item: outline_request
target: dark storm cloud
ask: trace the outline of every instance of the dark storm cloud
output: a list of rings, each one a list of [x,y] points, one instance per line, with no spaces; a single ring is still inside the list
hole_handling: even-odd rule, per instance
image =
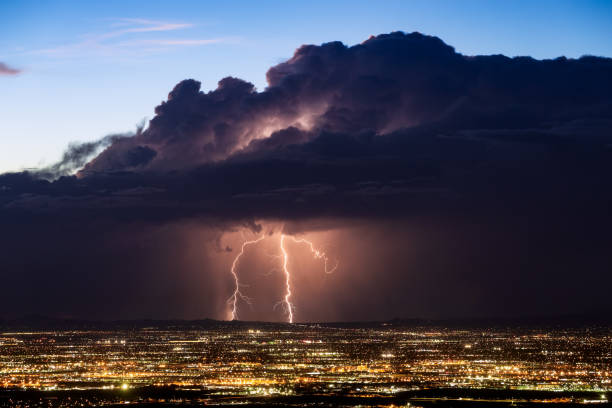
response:
[[[14,68],[13,68],[9,66],[4,63],[0,62],[0,75],[16,75],[22,72],[21,71],[21,70]]]
[[[152,160],[136,167],[151,169],[176,169],[221,160],[285,128],[301,132],[300,141],[324,131],[351,134],[367,131],[382,135],[406,127],[434,125],[441,129],[514,129],[554,127],[572,120],[584,120],[610,117],[609,93],[612,88],[612,80],[609,74],[612,64],[608,59],[589,57],[573,60],[562,58],[540,61],[527,57],[482,56],[470,57],[463,56],[437,38],[416,34],[393,33],[372,38],[351,48],[337,42],[314,46],[301,46],[291,59],[270,69],[267,74],[269,87],[259,94],[250,83],[229,77],[220,81],[216,90],[206,93],[201,92],[199,81],[186,80],[178,84],[165,102],[156,108],[156,117],[151,121],[149,129],[129,142],[129,146],[147,146],[160,153]],[[86,171],[130,169],[135,165],[118,166],[129,149],[124,145],[112,147],[87,166]],[[290,141],[287,134],[275,139]]]
[[[612,283],[606,272],[612,264],[609,253],[612,210],[612,60],[604,58],[537,60],[527,57],[463,56],[437,38],[417,34],[392,33],[371,38],[351,48],[337,42],[300,47],[291,59],[268,70],[269,87],[257,93],[252,84],[235,78],[222,79],[215,90],[204,94],[196,80],[181,81],[158,108],[148,127],[131,137],[113,138],[69,149],[61,163],[40,173],[56,181],[42,180],[39,173],[0,174],[0,221],[3,227],[4,262],[20,271],[19,260],[35,252],[49,240],[63,254],[65,246],[76,245],[81,253],[114,250],[114,240],[87,246],[89,231],[96,233],[96,243],[108,231],[121,229],[146,241],[138,226],[193,222],[220,229],[242,227],[258,233],[263,229],[255,220],[280,220],[291,233],[364,222],[386,225],[377,236],[389,236],[390,243],[378,240],[376,253],[388,259],[392,255],[382,247],[395,248],[407,239],[404,227],[417,224],[422,241],[413,261],[424,274],[412,277],[420,293],[428,293],[438,284],[449,283],[440,292],[439,314],[452,309],[458,295],[449,288],[462,287],[473,301],[460,313],[480,313],[493,292],[506,303],[490,307],[493,312],[553,311],[574,286],[582,290],[571,300],[581,307],[612,307],[601,289],[587,295],[588,283],[571,286],[575,273],[601,288]],[[389,290],[409,290],[408,283],[398,285],[407,269],[401,259],[385,263],[387,274],[376,281]],[[393,292],[387,297],[397,304],[395,309],[365,307],[378,318],[400,308],[403,294]],[[106,143],[110,144],[75,176],[69,175]],[[213,239],[217,254],[236,249]],[[346,305],[337,305],[338,319],[352,316]],[[525,305],[512,303],[512,292],[526,297]],[[136,257],[128,268],[109,261],[107,267],[137,269]],[[374,261],[357,257],[355,263],[376,267]],[[357,278],[355,291],[369,287]],[[62,244],[65,229],[71,231],[70,239]],[[539,299],[537,293],[547,293],[551,301]],[[65,276],[78,276],[76,269]],[[358,244],[367,247],[361,235]]]
[[[476,193],[491,189],[490,177],[506,177],[509,187],[519,187],[509,181],[532,172],[527,184],[556,182],[555,174],[544,175],[551,167],[573,159],[572,171],[584,171],[575,161],[588,161],[593,157],[608,157],[612,116],[612,60],[592,57],[538,61],[527,57],[463,56],[439,39],[418,34],[393,33],[372,38],[351,48],[338,42],[300,47],[291,59],[268,70],[269,87],[259,94],[250,83],[234,78],[223,78],[214,92],[202,93],[198,81],[186,80],[178,84],[160,106],[146,131],[141,129],[132,137],[109,137],[100,141],[71,147],[61,162],[40,173],[58,176],[67,175],[84,165],[90,154],[106,144],[111,145],[83,168],[80,179],[65,179],[43,188],[50,200],[77,192],[119,198],[83,203],[96,208],[107,205],[115,211],[125,196],[121,191],[138,188],[143,194],[130,194],[130,205],[176,209],[179,214],[237,212],[233,216],[286,216],[293,211],[334,215],[348,210],[333,203],[344,203],[347,197],[358,197],[364,214],[371,214],[375,206],[398,206],[400,211],[414,203],[428,206],[465,195],[468,190]],[[3,183],[5,192],[28,188]],[[401,205],[384,197],[406,197]],[[524,161],[522,169],[514,163]]]

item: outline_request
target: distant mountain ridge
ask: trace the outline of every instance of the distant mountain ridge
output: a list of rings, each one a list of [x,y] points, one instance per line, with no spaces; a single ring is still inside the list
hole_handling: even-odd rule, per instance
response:
[[[612,326],[612,315],[608,313],[598,313],[590,315],[579,315],[528,317],[472,318],[427,319],[419,318],[397,318],[385,321],[315,322],[294,323],[246,321],[225,321],[206,318],[193,320],[171,319],[94,320],[61,318],[39,315],[30,315],[15,319],[0,319],[0,330],[122,330],[151,328],[160,329],[217,329],[243,327],[247,328],[251,327],[270,328],[291,326],[296,328],[305,327],[338,328],[429,327],[469,328],[488,327],[557,327]]]

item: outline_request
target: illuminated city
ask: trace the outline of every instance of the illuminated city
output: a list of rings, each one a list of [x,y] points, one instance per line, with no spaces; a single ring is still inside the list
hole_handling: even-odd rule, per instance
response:
[[[19,391],[42,391],[39,398],[57,395],[64,390],[112,390],[106,401],[99,396],[99,403],[157,401],[161,398],[135,392],[150,387],[161,389],[169,387],[176,393],[174,401],[215,404],[233,402],[268,403],[279,398],[327,398],[336,396],[353,397],[361,404],[392,405],[398,401],[418,406],[440,397],[448,398],[455,394],[423,394],[424,390],[459,390],[469,397],[469,390],[503,390],[517,392],[544,392],[539,396],[523,397],[531,400],[563,403],[606,402],[612,388],[612,330],[599,328],[565,329],[453,329],[438,327],[404,327],[400,324],[344,325],[209,323],[209,328],[190,326],[161,328],[145,327],[128,329],[20,332],[3,332],[0,337],[0,383],[4,390],[0,405],[20,396]]]

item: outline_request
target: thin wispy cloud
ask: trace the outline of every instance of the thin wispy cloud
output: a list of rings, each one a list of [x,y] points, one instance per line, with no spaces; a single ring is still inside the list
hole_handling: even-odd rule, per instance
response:
[[[28,53],[61,57],[71,57],[85,55],[89,56],[93,55],[106,56],[125,55],[128,51],[130,56],[138,52],[146,53],[166,51],[172,47],[197,46],[236,41],[236,38],[199,38],[195,37],[181,38],[161,38],[155,34],[171,33],[192,28],[195,24],[182,22],[171,22],[134,18],[123,18],[113,21],[108,32],[89,34],[85,35],[83,40],[77,42],[60,45],[53,47],[31,51]]]
[[[139,40],[122,42],[117,44],[117,46],[127,47],[146,46],[193,46],[206,45],[220,43],[225,43],[235,41],[235,38],[223,37],[225,38],[199,39],[193,39],[155,40]]]
[[[22,72],[20,70],[9,66],[4,63],[0,62],[0,75],[16,75]]]
[[[128,26],[128,27],[107,33],[101,36],[104,38],[110,38],[132,33],[162,32],[179,30],[193,27],[193,24],[189,23],[174,23],[142,19],[133,19],[125,18],[114,24],[111,26]]]

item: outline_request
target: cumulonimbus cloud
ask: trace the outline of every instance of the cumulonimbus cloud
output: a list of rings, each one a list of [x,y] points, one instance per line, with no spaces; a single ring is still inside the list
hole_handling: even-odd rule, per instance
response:
[[[158,106],[148,129],[137,137],[108,149],[86,167],[85,172],[118,170],[113,163],[122,162],[118,157],[129,152],[131,147],[140,145],[158,151],[157,157],[137,169],[183,169],[223,160],[242,151],[253,150],[261,140],[287,140],[286,128],[301,132],[300,141],[311,140],[323,132],[351,134],[369,131],[379,135],[426,126],[453,132],[480,129],[533,129],[538,131],[566,126],[571,122],[610,117],[609,91],[612,87],[608,74],[612,68],[611,59],[587,57],[576,60],[560,59],[539,61],[526,57],[483,56],[469,57],[460,54],[437,38],[417,34],[392,33],[371,38],[361,44],[350,47],[338,42],[300,47],[292,58],[270,69],[267,75],[269,86],[262,92],[256,92],[253,84],[234,78],[223,78],[214,91],[202,93],[199,82],[191,79],[179,83],[169,95],[167,101]]]
[[[545,194],[573,182],[578,190],[585,187],[577,182],[578,175],[603,182],[604,171],[588,173],[585,166],[570,166],[563,163],[600,163],[603,170],[612,140],[612,60],[604,58],[537,60],[527,57],[463,56],[437,38],[418,34],[391,33],[373,37],[351,48],[337,42],[299,47],[291,59],[271,68],[267,75],[269,87],[258,93],[251,83],[232,77],[223,78],[214,91],[203,93],[197,80],[180,81],[158,108],[148,127],[129,137],[112,137],[84,145],[73,145],[61,162],[37,173],[49,179],[65,176],[56,183],[39,184],[36,174],[0,177],[0,186],[5,193],[4,208],[19,208],[18,191],[42,195],[42,202],[73,194],[118,193],[104,200],[80,200],[77,206],[101,211],[145,207],[147,211],[134,210],[134,217],[163,208],[165,217],[205,214],[226,217],[285,217],[345,214],[372,216],[455,205],[458,200],[481,203],[503,196],[515,197],[522,188],[541,203],[548,202]],[[144,192],[122,205],[121,189]],[[104,150],[90,161],[89,157],[103,146]],[[37,203],[28,195],[27,208]],[[81,166],[78,178],[70,175]],[[344,208],[345,202],[361,203]],[[607,195],[602,187],[595,194]]]
[[[349,279],[364,282],[364,289],[355,293],[336,287],[338,293],[347,293],[345,318],[353,316],[354,298],[370,298],[372,286],[387,282],[378,293],[406,308],[410,289],[420,305],[454,311],[459,305],[472,314],[494,306],[501,311],[537,312],[612,307],[607,289],[610,284],[612,211],[612,60],[607,58],[536,60],[528,57],[464,56],[436,37],[391,32],[350,47],[338,42],[300,47],[291,59],[268,70],[268,88],[258,93],[251,83],[232,77],[222,79],[214,91],[203,93],[199,82],[189,78],[176,85],[147,127],[131,137],[114,138],[69,149],[62,162],[41,173],[25,172],[0,175],[0,259],[4,269],[22,272],[25,259],[32,275],[67,293],[87,293],[83,277],[99,279],[107,273],[121,283],[133,277],[129,298],[138,290],[145,300],[151,270],[158,271],[160,293],[167,291],[166,259],[173,273],[193,269],[192,264],[175,267],[175,259],[201,259],[177,256],[182,247],[201,246],[198,235],[202,225],[220,230],[238,225],[256,231],[256,221],[285,223],[291,234],[308,231],[325,222],[345,225],[368,224],[384,225],[370,243],[366,232],[344,235],[358,250],[347,248],[347,258],[358,259]],[[160,226],[153,248],[146,226],[176,225],[196,222],[188,243]],[[12,273],[10,282],[27,286],[30,276]],[[44,286],[30,303],[41,302],[47,292],[62,300]],[[6,305],[26,299],[18,292]],[[174,302],[182,308],[184,297],[177,293]],[[198,268],[194,276],[213,279]],[[92,290],[101,299],[109,292]],[[151,307],[167,308],[156,300]],[[67,290],[75,282],[78,290]]]

